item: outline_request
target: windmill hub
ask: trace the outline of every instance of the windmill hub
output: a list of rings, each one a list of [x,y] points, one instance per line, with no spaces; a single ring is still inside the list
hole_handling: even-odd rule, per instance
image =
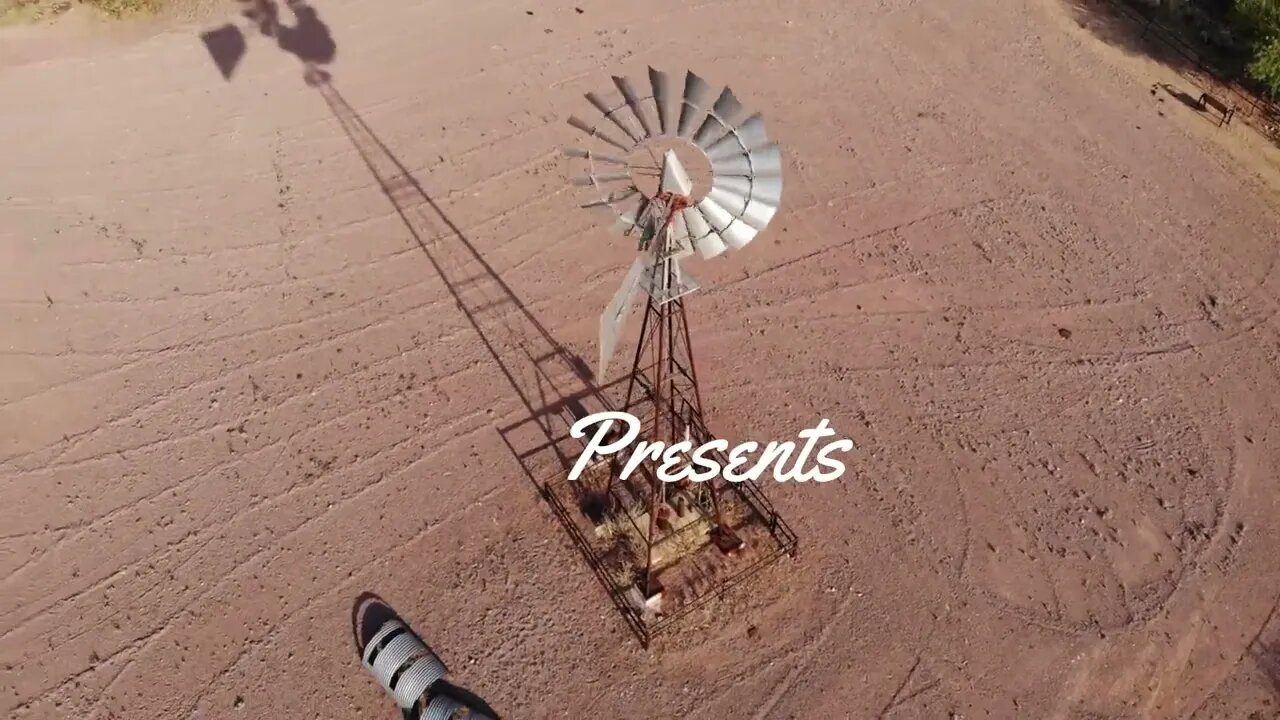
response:
[[[769,139],[761,114],[748,114],[729,87],[715,94],[711,86],[692,72],[686,73],[682,96],[668,74],[649,68],[650,94],[644,94],[628,78],[613,77],[621,101],[595,91],[585,95],[599,116],[592,122],[572,115],[568,123],[591,140],[591,147],[566,149],[565,154],[580,161],[583,172],[572,177],[572,184],[591,189],[592,200],[581,207],[612,214],[616,231],[628,236],[641,223],[653,195],[640,191],[632,165],[646,165],[651,172],[660,168],[655,145],[660,142],[687,155],[678,158],[694,178],[701,176],[693,191],[703,195],[673,219],[674,232],[705,260],[718,256],[730,249],[740,250],[762,232],[779,209],[782,189],[782,159],[777,143]],[[710,189],[705,180],[704,162],[710,165]],[[638,149],[648,157],[643,163],[634,160]],[[687,152],[690,145],[699,152]]]
[[[659,192],[664,155],[669,151],[673,152],[692,182],[692,190],[688,197],[694,205],[706,196],[712,187],[713,175],[711,161],[699,147],[681,138],[659,137],[644,143],[631,152],[627,159],[631,179],[635,187],[648,198],[654,198]]]

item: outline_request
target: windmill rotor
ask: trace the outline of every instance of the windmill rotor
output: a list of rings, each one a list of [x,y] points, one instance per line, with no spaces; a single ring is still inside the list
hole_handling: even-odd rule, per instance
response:
[[[615,229],[625,234],[634,231],[654,195],[641,189],[634,180],[638,176],[656,176],[662,169],[651,154],[654,165],[642,168],[632,159],[644,151],[672,140],[697,152],[710,169],[710,186],[700,198],[678,212],[678,231],[685,232],[694,250],[704,259],[714,258],[729,249],[741,249],[762,232],[779,209],[782,187],[782,160],[777,143],[770,140],[761,114],[749,114],[728,86],[716,93],[711,85],[691,71],[686,72],[681,93],[671,75],[649,67],[647,87],[614,75],[612,91],[589,92],[585,97],[595,112],[588,120],[574,114],[568,123],[583,134],[586,146],[567,149],[565,155],[583,163],[583,171],[573,177],[572,184],[592,190],[593,197],[584,207],[608,210],[615,217]]]

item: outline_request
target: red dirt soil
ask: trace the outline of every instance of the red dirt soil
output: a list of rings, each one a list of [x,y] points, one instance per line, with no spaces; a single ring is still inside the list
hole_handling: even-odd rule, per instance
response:
[[[711,430],[731,441],[785,439],[825,418],[860,445],[844,478],[821,486],[771,485],[765,489],[801,537],[801,552],[642,652],[496,431],[527,417],[540,334],[514,306],[492,308],[473,325],[461,310],[501,286],[491,278],[457,301],[441,279],[481,276],[483,268],[427,202],[400,219],[299,60],[255,34],[229,82],[218,73],[197,35],[232,16],[94,43],[58,27],[0,33],[0,138],[0,716],[18,718],[395,718],[394,707],[359,665],[351,635],[350,604],[364,591],[378,592],[443,656],[454,676],[508,718],[1226,718],[1277,717],[1280,695],[1276,240],[1280,224],[1262,188],[1119,66],[1053,4],[995,2],[676,2],[319,2],[337,46],[332,84],[553,338],[594,359],[596,321],[634,252],[576,209],[559,152],[577,139],[564,120],[613,75],[690,68],[764,112],[785,153],[787,187],[780,216],[747,251],[690,268],[708,289],[689,301]]]

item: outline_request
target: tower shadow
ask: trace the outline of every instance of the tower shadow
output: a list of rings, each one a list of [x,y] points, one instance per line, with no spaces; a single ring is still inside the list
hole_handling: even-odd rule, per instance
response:
[[[306,68],[305,80],[320,94],[388,201],[521,403],[523,418],[496,430],[539,495],[547,501],[569,539],[606,588],[613,586],[589,543],[564,505],[548,489],[546,478],[569,469],[584,449],[582,440],[570,437],[573,422],[594,413],[615,409],[610,398],[627,377],[599,386],[587,362],[567,349],[546,328],[479,251],[467,235],[339,92],[329,72],[321,66],[333,59],[337,46],[313,9],[300,0],[287,4],[298,21],[288,29],[280,24],[274,0],[250,0],[244,13],[264,35],[275,38],[279,47],[300,59]],[[201,35],[214,61],[228,81],[246,46],[242,32],[231,24]],[[607,593],[639,637],[640,633],[624,598],[618,592]]]
[[[638,625],[625,597],[613,588],[608,571],[573,516],[586,509],[566,507],[551,488],[550,479],[560,480],[584,449],[583,440],[571,437],[570,429],[577,420],[598,412],[615,410],[614,397],[628,378],[624,376],[606,385],[598,384],[588,364],[557,341],[483,256],[468,237],[337,90],[330,78],[324,77],[315,84],[386,197],[520,401],[526,415],[497,431],[537,493],[546,501],[573,546],[600,581],[612,603],[627,622],[630,630],[644,643],[643,628]]]
[[[594,376],[587,362],[560,343],[532,312],[479,251],[466,234],[342,96],[329,78],[319,80],[316,86],[387,199],[531,418],[536,418],[543,435],[551,439],[559,430],[551,420],[559,410],[570,408],[576,416],[611,408],[602,388],[596,386]]]
[[[305,81],[319,91],[376,182],[504,376],[545,441],[557,435],[554,418],[577,417],[610,408],[602,388],[596,387],[590,366],[555,339],[479,252],[476,246],[334,86],[330,73],[324,67],[336,57],[336,43],[317,11],[303,0],[287,0],[285,5],[295,18],[293,26],[280,23],[280,6],[273,0],[239,0],[245,17],[282,50],[295,56],[306,66]],[[228,24],[200,35],[217,67],[228,81],[249,46],[240,27]],[[558,453],[558,461],[569,462],[567,454]]]

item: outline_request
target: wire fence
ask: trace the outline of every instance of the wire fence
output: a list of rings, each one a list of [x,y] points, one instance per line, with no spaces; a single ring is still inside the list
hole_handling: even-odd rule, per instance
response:
[[[1170,53],[1182,62],[1170,63],[1184,76],[1202,91],[1216,97],[1235,109],[1236,115],[1275,141],[1280,142],[1280,106],[1263,86],[1242,72],[1228,72],[1201,50],[1189,43],[1180,33],[1161,22],[1156,9],[1131,3],[1127,0],[1097,0],[1106,3],[1141,29],[1137,38],[1158,56],[1159,52]]]

